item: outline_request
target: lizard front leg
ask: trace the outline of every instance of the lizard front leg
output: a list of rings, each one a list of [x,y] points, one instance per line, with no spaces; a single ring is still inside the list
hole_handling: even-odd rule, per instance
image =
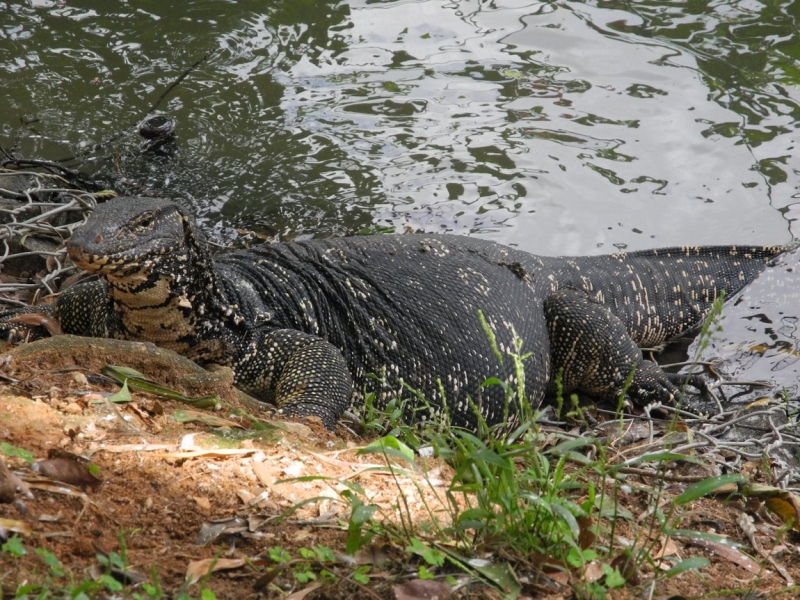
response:
[[[351,403],[353,382],[345,360],[338,348],[321,338],[295,330],[277,329],[261,334],[240,353],[234,364],[235,382],[240,388],[262,400],[276,405],[280,414],[291,416],[318,416],[329,430],[333,429],[338,419]]]
[[[32,340],[47,336],[46,326],[38,326],[31,323],[23,324],[18,317],[27,314],[39,314],[57,320],[63,333],[92,337],[111,337],[114,320],[106,283],[103,279],[74,285],[62,292],[54,303],[5,310],[0,312],[0,336],[8,337],[9,341]]]

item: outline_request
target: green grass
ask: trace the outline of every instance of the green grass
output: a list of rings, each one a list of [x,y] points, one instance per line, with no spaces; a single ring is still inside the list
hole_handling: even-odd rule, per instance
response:
[[[31,551],[19,536],[14,535],[0,546],[0,562],[4,567],[0,574],[0,598],[12,598],[16,600],[44,600],[68,598],[72,600],[91,600],[97,598],[123,598],[127,600],[160,600],[169,598],[176,600],[194,600],[183,588],[176,594],[166,593],[161,587],[157,573],[153,572],[148,581],[143,581],[132,590],[125,582],[124,574],[130,571],[127,555],[126,539],[137,532],[120,532],[118,536],[120,547],[119,552],[112,552],[106,555],[98,553],[96,557],[103,571],[97,579],[75,573],[67,567],[50,551],[39,546],[32,551],[40,559],[40,567],[29,572],[31,581],[24,581],[9,589],[6,579],[14,569],[14,563],[23,559]],[[197,597],[203,600],[215,600],[216,596],[210,589],[202,586]]]
[[[574,591],[577,598],[604,599],[609,589],[640,584],[640,575],[647,564],[655,575],[650,584],[710,565],[706,558],[674,559],[666,571],[657,566],[656,552],[659,540],[675,535],[691,535],[715,542],[725,541],[718,535],[689,533],[680,528],[686,504],[727,484],[745,480],[739,476],[711,477],[687,488],[683,493],[667,502],[662,480],[657,478],[653,486],[639,485],[627,478],[626,469],[651,464],[662,474],[679,463],[698,459],[671,452],[668,444],[660,451],[617,464],[609,464],[605,446],[588,435],[574,437],[540,430],[536,423],[539,414],[526,402],[523,365],[528,356],[520,352],[521,343],[505,356],[498,351],[492,330],[483,322],[499,362],[511,361],[519,383],[513,387],[493,378],[484,385],[503,385],[508,412],[512,406],[519,417],[513,426],[489,427],[474,406],[479,425],[476,433],[436,423],[421,429],[402,424],[403,407],[391,402],[383,413],[369,401],[365,429],[388,432],[360,452],[382,455],[397,485],[398,499],[391,516],[372,503],[367,491],[352,482],[337,482],[346,487],[339,498],[350,507],[346,551],[351,554],[378,538],[405,551],[407,565],[417,569],[419,577],[464,572],[512,598],[520,592],[520,577],[532,581],[545,569],[579,572],[593,562],[602,575],[590,583],[578,583]],[[448,462],[456,473],[445,492],[437,492],[435,505],[425,503],[423,520],[411,510],[398,480],[408,477],[415,482],[420,498],[427,498],[417,477],[420,448]],[[621,487],[648,496],[648,504],[655,507],[640,524],[619,504]],[[617,543],[617,530],[623,521],[637,534],[630,548]],[[718,302],[699,336],[707,340],[715,331],[722,300]],[[575,398],[569,397],[569,412],[577,422],[585,421]],[[563,394],[558,394],[559,413],[565,405]],[[437,511],[437,506],[444,506],[446,514]]]

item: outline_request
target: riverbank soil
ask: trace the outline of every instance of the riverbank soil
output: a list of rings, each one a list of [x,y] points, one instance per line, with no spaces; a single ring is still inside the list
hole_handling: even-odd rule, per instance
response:
[[[330,433],[314,420],[263,422],[259,431],[223,374],[205,383],[227,403],[224,410],[202,410],[146,392],[131,391],[128,403],[110,402],[121,388],[99,373],[104,361],[132,359],[153,349],[94,347],[84,339],[71,353],[64,348],[26,354],[24,360],[4,349],[0,395],[0,457],[10,470],[0,472],[0,532],[8,541],[0,554],[2,598],[10,598],[27,582],[58,590],[106,575],[123,585],[116,597],[146,597],[147,585],[161,587],[164,597],[175,597],[181,590],[196,599],[205,587],[219,598],[385,598],[389,599],[502,598],[502,593],[450,566],[428,564],[403,541],[403,524],[413,521],[423,539],[432,514],[448,521],[443,499],[454,472],[442,460],[416,457],[417,468],[391,474],[382,455],[358,453],[371,442],[342,426]],[[613,588],[597,562],[581,568],[550,569],[538,580],[534,580],[536,557],[505,557],[500,550],[484,553],[478,548],[452,548],[465,555],[476,554],[488,563],[512,563],[519,597],[552,599],[584,598],[593,580],[613,599],[653,598],[742,597],[722,590],[753,590],[752,599],[783,590],[781,597],[797,597],[788,585],[800,580],[799,537],[760,507],[735,498],[707,497],[688,504],[679,525],[683,530],[718,534],[742,545],[740,552],[692,540],[690,534],[668,536],[648,533],[649,497],[632,486],[617,487],[617,502],[631,517],[617,520],[617,544],[653,537],[652,556],[671,559],[708,558],[709,567],[667,578],[659,565],[644,565],[628,576],[641,582]],[[348,555],[349,494],[365,498],[377,508],[371,519],[385,522],[387,528]],[[205,391],[182,361],[159,365],[151,374],[159,383],[196,395]],[[664,486],[662,508],[690,485],[672,480]],[[750,514],[750,532],[743,530],[742,515]],[[365,533],[350,525],[350,540]],[[639,480],[638,485],[656,485],[652,480]],[[112,597],[106,590],[95,597]]]

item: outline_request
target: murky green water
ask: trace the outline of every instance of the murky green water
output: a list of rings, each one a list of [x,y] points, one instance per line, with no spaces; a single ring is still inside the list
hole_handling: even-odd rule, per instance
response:
[[[284,236],[336,234],[373,226],[456,232],[492,238],[545,254],[590,253],[684,243],[785,242],[799,233],[798,123],[800,119],[800,2],[742,0],[535,2],[527,0],[461,1],[283,1],[107,2],[34,0],[28,3],[0,3],[0,79],[3,89],[0,146],[51,160],[80,155],[73,163],[91,172],[110,171],[150,188],[191,202],[222,237],[231,238],[236,226]],[[165,97],[158,109],[178,118],[180,152],[173,162],[146,162],[137,155],[138,138],[129,127],[144,117],[172,83],[206,52],[214,53]],[[127,133],[94,153],[91,147],[122,132]]]

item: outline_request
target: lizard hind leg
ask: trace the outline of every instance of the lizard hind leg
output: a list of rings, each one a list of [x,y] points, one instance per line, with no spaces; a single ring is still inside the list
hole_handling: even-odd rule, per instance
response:
[[[584,292],[572,289],[565,289],[550,294],[545,300],[544,305],[549,337],[553,373],[561,373],[563,390],[567,392],[577,390],[599,399],[615,401],[624,391],[637,405],[655,401],[673,403],[680,395],[679,383],[674,376],[666,373],[655,363],[643,359],[640,349],[636,346],[622,321],[606,307],[589,299]],[[625,391],[625,383],[632,370],[634,374],[630,386]],[[549,392],[554,392],[554,384],[551,380]]]

